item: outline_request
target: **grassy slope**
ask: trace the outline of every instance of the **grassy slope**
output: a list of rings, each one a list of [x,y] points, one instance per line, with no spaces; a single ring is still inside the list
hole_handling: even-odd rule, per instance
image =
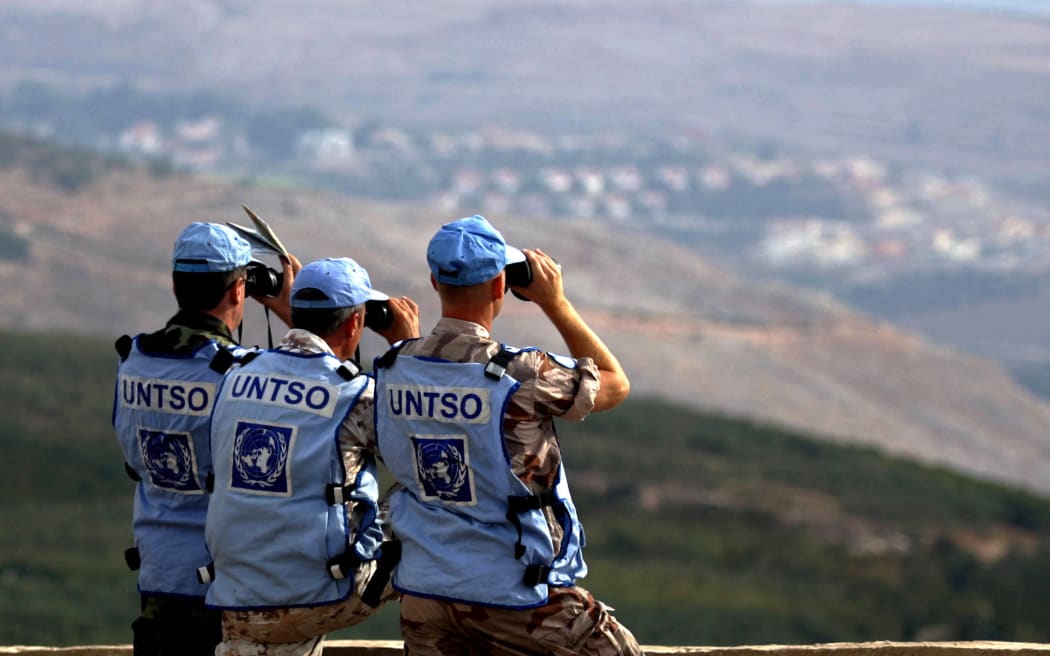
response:
[[[817,442],[772,428],[641,400],[561,430],[576,495],[588,533],[591,573],[584,584],[610,605],[645,644],[721,644],[891,639],[968,639],[1050,640],[1044,617],[1050,593],[1025,584],[1050,566],[1050,502],[1015,491],[886,457],[872,451]],[[105,341],[58,336],[0,333],[0,393],[7,409],[0,416],[0,439],[7,463],[0,485],[5,501],[0,532],[0,643],[60,644],[126,642],[136,603],[134,576],[123,566],[122,551],[130,543],[130,484],[109,425],[115,355]],[[397,638],[396,608],[390,606],[375,620],[338,636]],[[999,559],[979,558],[981,545],[1002,547]]]

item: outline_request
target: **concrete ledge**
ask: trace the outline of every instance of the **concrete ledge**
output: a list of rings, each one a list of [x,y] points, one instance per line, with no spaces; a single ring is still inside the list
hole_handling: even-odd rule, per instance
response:
[[[812,645],[770,645],[727,647],[675,646],[643,646],[647,654],[704,654],[708,656],[1050,656],[1050,644],[1001,642],[867,642],[863,643],[832,643]],[[37,656],[132,656],[131,645],[97,645],[93,646],[59,647],[31,646],[0,646],[0,655]],[[324,656],[403,656],[402,641],[333,640],[326,642]]]

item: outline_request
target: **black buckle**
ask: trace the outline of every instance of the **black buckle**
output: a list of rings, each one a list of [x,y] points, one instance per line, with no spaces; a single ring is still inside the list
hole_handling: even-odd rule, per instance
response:
[[[350,361],[346,361],[340,365],[340,367],[336,370],[337,374],[345,380],[350,381],[360,373],[360,368],[354,363]]]
[[[132,571],[137,571],[141,566],[141,560],[139,551],[136,546],[124,550],[124,558],[128,568]]]
[[[346,578],[347,574],[361,562],[359,557],[351,550],[349,549],[341,555],[329,559],[326,563],[326,567],[331,577],[336,580],[341,580]]]
[[[327,484],[325,490],[325,496],[326,502],[330,505],[337,505],[342,504],[349,500],[348,497],[348,493],[354,489],[350,486],[347,486],[335,484]]]
[[[200,567],[196,571],[197,579],[199,583],[204,584],[214,581],[215,575],[214,563],[209,563],[208,565]]]
[[[547,578],[552,569],[548,566],[538,565],[530,565],[525,568],[525,573],[523,579],[523,583],[530,588],[547,582]]]
[[[215,355],[209,364],[209,368],[219,374],[225,374],[236,361],[236,357],[229,350],[221,349]]]
[[[491,379],[498,380],[504,375],[509,364],[521,351],[516,349],[512,351],[509,347],[501,346],[500,351],[488,361],[484,370],[485,375]]]

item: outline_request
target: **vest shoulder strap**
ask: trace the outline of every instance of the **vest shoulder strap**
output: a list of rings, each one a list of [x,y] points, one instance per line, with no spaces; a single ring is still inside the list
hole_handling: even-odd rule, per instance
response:
[[[500,349],[489,361],[486,365],[484,371],[486,376],[495,380],[499,380],[506,372],[507,368],[513,359],[523,352],[522,349],[511,347],[501,343]]]
[[[336,371],[336,373],[346,381],[350,381],[361,373],[360,367],[354,361],[347,360],[340,365]]]
[[[122,361],[127,360],[132,346],[133,340],[130,336],[125,334],[115,341],[114,346]]]
[[[212,358],[209,364],[209,368],[219,374],[225,374],[239,359],[228,349],[224,348],[220,348]]]
[[[375,368],[377,369],[388,368],[393,365],[402,348],[408,343],[418,338],[400,340],[390,347],[387,352],[375,359]]]

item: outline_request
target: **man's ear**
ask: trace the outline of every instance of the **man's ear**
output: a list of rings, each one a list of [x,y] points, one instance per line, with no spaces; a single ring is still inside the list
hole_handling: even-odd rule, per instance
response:
[[[244,303],[246,299],[246,278],[240,278],[227,290],[231,304],[235,306]]]
[[[507,290],[505,273],[501,271],[502,272],[490,281],[492,297],[494,301],[503,299]]]

